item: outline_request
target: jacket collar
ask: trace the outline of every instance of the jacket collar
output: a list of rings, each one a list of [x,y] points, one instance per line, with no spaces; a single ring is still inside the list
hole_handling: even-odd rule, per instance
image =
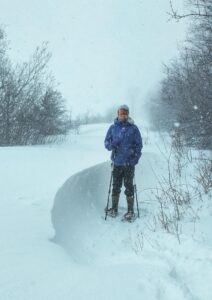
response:
[[[130,125],[134,124],[134,120],[130,117],[129,116],[126,122],[122,122],[118,120],[118,118],[117,116],[114,120],[114,123],[117,124],[121,124],[122,125],[123,124]]]

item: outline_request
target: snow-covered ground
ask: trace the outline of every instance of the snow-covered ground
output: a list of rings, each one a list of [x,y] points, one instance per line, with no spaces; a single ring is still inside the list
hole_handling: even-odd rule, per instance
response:
[[[109,124],[85,125],[78,135],[69,134],[65,143],[55,145],[12,147],[0,147],[0,299],[29,300],[70,300],[137,299],[160,300],[180,299],[211,300],[212,260],[212,205],[206,196],[203,202],[196,200],[193,206],[199,217],[194,224],[185,218],[179,244],[177,238],[161,229],[154,230],[151,224],[155,207],[150,198],[149,188],[155,188],[156,180],[154,174],[164,174],[167,169],[163,157],[157,147],[163,143],[151,132],[142,131],[148,143],[144,147],[142,158],[136,170],[136,180],[141,218],[132,223],[122,223],[119,218],[104,220],[104,208],[106,204],[110,171],[109,152],[103,148],[103,140]],[[120,203],[120,215],[125,212],[126,203],[122,190],[122,197]]]

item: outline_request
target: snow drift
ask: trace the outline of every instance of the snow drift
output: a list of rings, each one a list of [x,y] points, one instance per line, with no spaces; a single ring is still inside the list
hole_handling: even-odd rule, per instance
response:
[[[105,162],[82,171],[70,177],[58,191],[55,197],[51,215],[53,226],[55,230],[55,236],[53,240],[65,248],[75,261],[82,262],[94,261],[100,250],[101,244],[103,245],[103,238],[108,239],[108,243],[113,244],[112,235],[104,234],[107,229],[108,224],[113,223],[113,231],[116,226],[123,226],[116,220],[108,218],[106,222],[104,219],[104,209],[106,205],[111,172],[111,162]],[[145,153],[141,158],[139,165],[136,166],[136,181],[138,193],[139,206],[142,208],[142,200],[139,192],[154,185],[154,175],[152,169],[153,164],[157,163],[158,159],[156,154]],[[119,206],[120,213],[124,213],[126,206],[126,202],[123,187],[122,189]],[[125,232],[125,237],[122,237],[122,241],[126,236],[127,232]],[[132,223],[124,226],[132,226]],[[141,218],[142,216],[142,209],[141,212]]]

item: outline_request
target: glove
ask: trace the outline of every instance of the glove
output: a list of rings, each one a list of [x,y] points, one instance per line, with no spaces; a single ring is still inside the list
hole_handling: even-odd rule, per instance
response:
[[[117,148],[118,147],[120,143],[120,139],[114,139],[111,144],[112,144],[113,147]]]
[[[130,159],[129,165],[136,165],[138,163],[139,159],[136,155],[136,158],[134,155],[134,157]]]
[[[137,164],[139,160],[138,157],[136,157],[131,160],[132,165],[136,165]]]

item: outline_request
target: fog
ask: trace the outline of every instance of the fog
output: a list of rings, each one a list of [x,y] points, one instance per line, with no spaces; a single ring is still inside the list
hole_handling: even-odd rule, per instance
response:
[[[140,111],[148,100],[148,96],[155,88],[162,75],[162,62],[168,62],[177,52],[177,46],[185,37],[186,25],[184,21],[178,23],[172,20],[168,22],[169,16],[166,12],[170,11],[169,0],[128,0],[124,1],[118,0],[109,0],[105,1],[99,0],[82,0],[74,1],[66,0],[36,1],[0,0],[0,22],[4,27],[10,41],[10,54],[13,61],[20,61],[27,60],[34,49],[44,41],[49,41],[48,48],[52,54],[49,66],[59,84],[58,88],[66,99],[68,108],[71,108],[74,115],[88,111],[101,112],[112,106],[126,103],[131,106],[131,112],[135,114]],[[177,1],[178,8],[182,9],[181,1]]]

